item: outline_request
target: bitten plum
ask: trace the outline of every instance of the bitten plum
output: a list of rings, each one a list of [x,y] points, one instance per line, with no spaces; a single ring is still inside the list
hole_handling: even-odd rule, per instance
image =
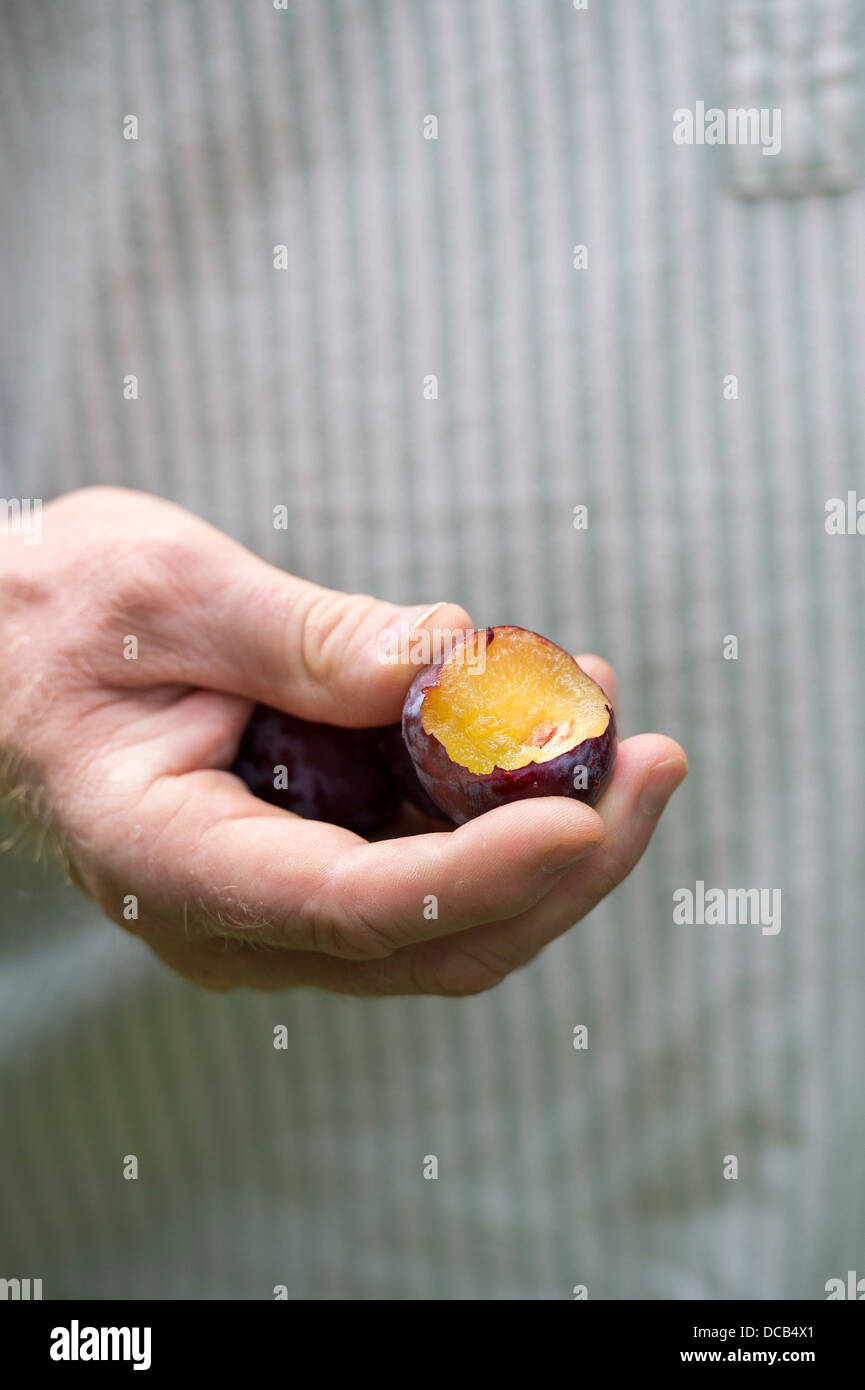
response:
[[[401,721],[384,727],[379,730],[378,748],[384,760],[390,769],[404,797],[423,813],[439,820],[449,820],[448,816],[433,802],[422,786],[403,737]]]
[[[471,632],[441,660],[418,672],[406,696],[402,721],[403,736],[422,788],[439,808],[458,825],[504,803],[530,797],[563,795],[594,805],[607,783],[615,761],[617,739],[613,709],[603,690],[583,671],[571,655],[539,634],[518,627],[506,626]]]
[[[309,819],[327,821],[365,836],[378,830],[394,815],[402,799],[399,785],[378,748],[379,729],[351,729],[303,720],[260,704],[249,719],[232,769],[259,798]]]

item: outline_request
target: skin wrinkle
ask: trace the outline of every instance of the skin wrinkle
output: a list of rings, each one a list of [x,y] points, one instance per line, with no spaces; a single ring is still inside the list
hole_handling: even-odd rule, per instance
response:
[[[345,959],[384,959],[407,943],[393,941],[365,915],[357,913],[355,895],[350,891],[345,891],[346,885],[340,881],[349,878],[355,867],[351,861],[367,847],[364,841],[352,848],[348,849],[335,860],[327,874],[325,882],[313,896],[304,903],[304,912],[317,909],[316,899],[321,897],[350,905],[354,914],[354,923],[346,911],[346,922],[350,931],[359,925],[362,939],[367,936],[375,948],[372,952],[364,952],[356,945],[345,951],[326,951],[327,954],[335,955]],[[341,936],[345,937],[345,929],[338,929]],[[331,934],[335,930],[331,920],[330,925]]]
[[[291,577],[279,570],[279,577],[285,581],[277,590],[256,580],[251,583],[249,593],[249,610],[258,623],[265,622],[284,634],[286,651],[279,653],[279,671],[268,670],[266,674],[271,678],[274,684],[284,681],[287,688],[289,683],[288,663],[286,659],[290,645],[289,636],[292,624],[296,622],[296,611],[302,600],[302,593],[291,581]],[[273,652],[269,645],[257,658],[270,666]],[[304,658],[302,640],[300,646],[301,662]]]
[[[424,995],[431,994],[440,997],[467,997],[486,992],[502,983],[502,977],[480,962],[485,978],[481,984],[474,980],[459,977],[458,972],[454,972],[454,978],[449,981],[446,977],[461,956],[467,954],[462,946],[452,961],[430,963],[423,952],[412,953],[409,974],[416,993]]]
[[[341,854],[328,872],[323,884],[304,900],[300,913],[301,920],[307,923],[311,938],[311,945],[302,947],[339,959],[353,960],[383,959],[392,954],[396,946],[384,939],[379,931],[362,918],[357,919],[362,933],[368,933],[376,948],[372,951],[365,951],[352,941],[350,935],[352,923],[346,914],[347,932],[345,927],[335,924],[327,900],[339,901],[338,875],[346,856]],[[321,899],[325,899],[325,908],[322,912]]]
[[[460,959],[469,961],[476,969],[480,968],[482,975],[482,984],[476,988],[476,982],[469,977],[466,984],[469,993],[485,992],[496,987],[515,970],[527,962],[496,960],[492,952],[488,961],[479,953],[462,944],[450,963],[450,970],[459,965]],[[446,992],[453,992],[452,984]]]
[[[329,657],[325,655],[325,645],[339,626],[339,617],[333,626],[318,621],[319,614],[328,612],[339,607],[340,594],[326,589],[322,594],[312,595],[301,619],[299,648],[304,677],[308,685],[314,685],[327,674]],[[317,651],[317,659],[312,655]]]

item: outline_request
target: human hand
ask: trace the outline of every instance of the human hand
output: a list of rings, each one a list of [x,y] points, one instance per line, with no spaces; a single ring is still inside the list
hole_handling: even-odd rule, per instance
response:
[[[111,919],[143,939],[172,969],[209,988],[314,986],[354,994],[472,994],[495,985],[587,913],[631,871],[648,843],[658,814],[688,769],[680,746],[667,737],[648,733],[620,742],[614,774],[596,809],[562,797],[519,801],[447,831],[405,808],[396,836],[371,843],[340,827],[302,819],[260,801],[228,770],[255,702],[276,706],[305,719],[362,727],[396,722],[414,670],[379,660],[379,633],[388,625],[464,630],[473,624],[455,604],[413,609],[320,588],[273,567],[175,504],[123,489],[95,487],[65,495],[44,508],[42,544],[28,545],[13,535],[0,539],[0,789],[60,849],[73,877]],[[599,657],[579,656],[579,662],[616,703],[613,672]],[[423,915],[430,894],[438,900],[437,919]]]

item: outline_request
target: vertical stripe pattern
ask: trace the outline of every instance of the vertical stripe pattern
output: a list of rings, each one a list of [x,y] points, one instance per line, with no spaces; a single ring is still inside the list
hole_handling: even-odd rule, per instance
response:
[[[592,0],[584,12],[560,0],[290,0],[284,9],[218,0],[8,0],[0,15],[1,212],[0,493],[45,498],[89,482],[123,483],[177,499],[276,563],[328,585],[414,602],[455,599],[480,623],[514,622],[611,659],[619,674],[623,733],[657,727],[685,744],[692,770],[638,869],[593,915],[493,993],[466,1000],[206,995],[174,977],[44,869],[13,850],[0,856],[0,1076],[2,1083],[0,1277],[42,1277],[46,1296],[258,1298],[419,1299],[601,1298],[823,1298],[826,1281],[865,1262],[862,950],[865,538],[826,534],[826,499],[865,491],[865,195],[844,138],[863,80],[847,0],[718,4],[695,26],[689,0]],[[789,114],[783,158],[673,141],[674,110],[740,104],[745,58],[758,99]],[[673,894],[702,880],[708,887],[781,889],[783,927],[676,925]],[[122,1181],[125,1154],[140,1158],[140,1180]],[[139,118],[138,140],[122,138],[126,116]]]

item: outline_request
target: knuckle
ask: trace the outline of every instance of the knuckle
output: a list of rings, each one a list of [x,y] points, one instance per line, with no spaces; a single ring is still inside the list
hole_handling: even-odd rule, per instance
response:
[[[393,931],[385,928],[376,918],[373,902],[357,888],[355,860],[348,855],[333,867],[326,882],[305,906],[304,914],[312,941],[312,950],[346,959],[369,960],[386,958],[404,944]]]
[[[592,889],[595,902],[600,902],[612,892],[628,875],[634,867],[634,862],[625,861],[608,854],[603,857],[592,858],[591,868],[592,872]]]
[[[377,600],[368,595],[360,594],[347,595],[337,591],[324,589],[314,595],[302,614],[300,646],[303,668],[315,681],[326,680],[337,664],[344,659],[346,647],[352,640],[368,611],[376,606]]]
[[[320,953],[357,961],[381,959],[392,955],[397,946],[359,904],[352,903],[343,908],[339,920],[331,913],[313,915],[310,925],[313,950]]]
[[[428,962],[420,955],[413,961],[412,972],[414,985],[418,993],[455,998],[468,997],[488,992],[500,985],[514,967],[513,963],[494,958],[490,952],[476,952],[464,946],[446,953],[440,961]]]
[[[119,552],[115,568],[119,579],[110,598],[112,610],[120,609],[126,619],[161,611],[176,603],[181,596],[188,593],[197,568],[195,547],[169,529],[151,531],[130,541],[115,543]]]
[[[303,613],[300,634],[301,657],[304,670],[314,679],[327,674],[327,660],[329,639],[337,627],[343,604],[342,596],[332,590],[323,590],[313,596]]]
[[[90,683],[101,684],[108,671],[118,684],[137,684],[145,674],[162,676],[176,665],[177,649],[173,634],[175,615],[198,604],[206,586],[201,557],[192,541],[178,538],[168,528],[139,537],[116,533],[106,540],[95,558],[83,561],[78,576],[91,598],[86,631],[73,634],[72,663]],[[122,642],[130,635],[143,641],[147,662],[123,660]],[[194,646],[202,635],[193,623],[186,635],[186,647]]]
[[[353,906],[349,919],[343,926],[335,928],[336,938],[343,948],[341,954],[350,953],[358,959],[382,959],[391,955],[399,948],[399,942],[395,941],[390,934],[364,912]]]

